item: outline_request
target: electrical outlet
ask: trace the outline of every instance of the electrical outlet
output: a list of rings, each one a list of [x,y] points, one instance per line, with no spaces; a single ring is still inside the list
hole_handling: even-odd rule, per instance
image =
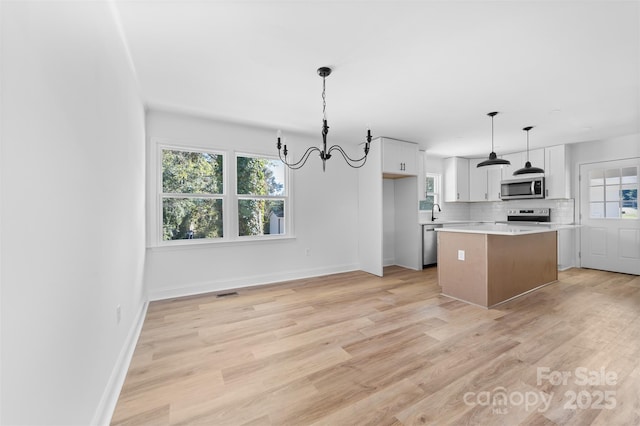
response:
[[[463,250],[458,250],[458,260],[464,261],[465,259],[465,251]]]
[[[121,307],[122,306],[118,305],[116,307],[116,316],[117,324],[119,324],[121,320]]]

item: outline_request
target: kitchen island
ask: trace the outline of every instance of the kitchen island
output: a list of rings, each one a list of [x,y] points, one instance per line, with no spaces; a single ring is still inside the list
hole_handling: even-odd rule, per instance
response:
[[[478,224],[455,226],[437,229],[438,235],[438,277],[443,295],[485,307],[491,307],[526,293],[557,280],[557,232],[555,228],[505,224]]]

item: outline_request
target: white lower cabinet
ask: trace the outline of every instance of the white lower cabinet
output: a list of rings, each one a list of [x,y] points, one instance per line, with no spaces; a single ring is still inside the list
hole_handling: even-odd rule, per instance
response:
[[[560,229],[557,231],[558,251],[558,270],[565,270],[575,266],[575,228],[569,228],[567,229]]]

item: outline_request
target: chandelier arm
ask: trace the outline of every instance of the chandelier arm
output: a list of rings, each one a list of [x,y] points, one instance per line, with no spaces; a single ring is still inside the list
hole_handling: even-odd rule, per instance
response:
[[[341,146],[335,145],[329,149],[329,153],[330,152],[334,150],[338,151],[343,157],[348,165],[353,168],[359,168],[363,167],[366,163],[367,157],[367,155],[366,155],[359,159],[353,159],[347,155],[345,151],[340,147]],[[357,164],[357,163],[362,162],[361,164]]]
[[[278,151],[280,160],[288,167],[292,169],[299,169],[304,166],[304,165],[308,159],[312,152],[316,151],[321,152],[320,148],[314,147],[309,147],[305,152],[299,161],[292,163],[287,162],[286,159],[287,158],[283,159],[280,150],[279,153]]]
[[[362,157],[358,159],[354,159],[349,156],[344,150],[343,148],[338,145],[334,145],[330,147],[328,151],[329,153],[333,151],[334,150],[338,150],[343,156],[347,160],[354,163],[360,162],[366,159],[367,158],[367,154],[363,155]]]

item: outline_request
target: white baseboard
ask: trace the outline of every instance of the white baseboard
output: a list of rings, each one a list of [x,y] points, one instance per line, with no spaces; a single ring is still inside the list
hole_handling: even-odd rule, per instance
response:
[[[211,281],[188,284],[183,286],[170,288],[149,289],[153,284],[147,284],[149,301],[161,300],[200,294],[240,288],[259,285],[273,284],[278,282],[309,278],[320,276],[354,271],[359,269],[358,265],[352,264],[335,266],[263,275],[257,275],[241,277],[228,280]]]
[[[148,302],[145,301],[141,306],[133,323],[117,359],[93,418],[91,424],[97,426],[109,426],[120,392],[124,383],[126,376],[147,312]]]

